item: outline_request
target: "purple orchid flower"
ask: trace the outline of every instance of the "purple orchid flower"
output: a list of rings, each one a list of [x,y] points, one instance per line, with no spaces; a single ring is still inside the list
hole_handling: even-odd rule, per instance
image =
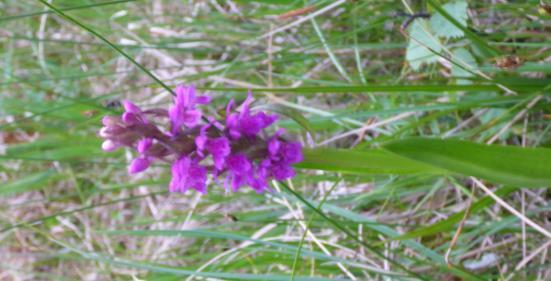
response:
[[[182,156],[172,164],[172,179],[169,185],[169,191],[176,192],[185,193],[190,187],[202,193],[206,193],[206,176],[207,172],[206,168],[199,165],[196,160],[190,158],[186,156]]]
[[[253,168],[251,161],[243,154],[236,154],[228,157],[227,165],[228,167],[226,183],[226,188],[230,183],[232,191],[236,191],[243,185],[247,184],[249,181],[250,173]]]
[[[238,139],[242,135],[251,138],[255,137],[259,132],[273,124],[278,119],[278,115],[268,115],[263,112],[258,112],[257,114],[251,115],[250,110],[250,105],[254,102],[254,98],[249,90],[248,96],[242,104],[240,113],[230,113],[234,102],[232,98],[229,103],[226,109],[226,127],[231,138]]]
[[[207,130],[212,127],[214,127],[221,131],[223,130],[223,126],[218,122],[212,118],[209,118],[209,124],[205,125],[201,127],[199,135],[195,138],[195,142],[197,149],[197,154],[201,157],[205,157],[204,150],[208,151],[212,156],[215,167],[217,171],[221,171],[224,167],[227,156],[229,156],[231,151],[230,142],[225,136],[222,136],[214,138],[209,138],[207,135]]]
[[[181,85],[176,88],[176,96],[174,99],[174,105],[170,108],[168,112],[171,123],[171,132],[174,136],[179,132],[182,125],[190,128],[196,126],[200,121],[202,114],[196,107],[197,103],[204,105],[209,103],[211,99],[207,96],[195,96],[195,86],[186,87]]]
[[[124,101],[123,102],[123,107],[125,108],[125,112],[123,113],[122,118],[123,122],[127,124],[128,125],[143,124],[147,124],[148,122],[144,114],[140,108],[131,102],[127,100],[126,100]]]
[[[243,101],[241,112],[239,118],[240,127],[241,133],[248,137],[253,137],[257,135],[260,131],[268,127],[276,121],[278,117],[277,115],[268,115],[263,112],[258,112],[257,114],[251,115],[250,110],[250,106],[254,100],[253,96],[251,91],[248,91],[248,96],[244,102]]]
[[[172,178],[169,185],[169,191],[183,193],[190,189],[206,194],[206,185],[209,174],[215,180],[224,175],[226,188],[235,191],[247,185],[260,193],[269,189],[269,180],[286,180],[296,175],[292,165],[303,160],[301,143],[290,142],[282,138],[283,130],[279,130],[267,139],[263,131],[278,119],[278,115],[270,115],[260,111],[252,113],[250,108],[254,100],[251,91],[237,112],[234,108],[234,99],[230,100],[226,108],[226,119],[221,121],[210,115],[206,122],[202,122],[202,113],[196,106],[208,104],[211,98],[205,96],[196,96],[194,87],[177,86],[174,104],[168,110],[157,108],[143,110],[128,100],[124,102],[124,113],[120,116],[105,116],[102,121],[103,126],[99,133],[104,140],[101,147],[106,151],[112,151],[120,147],[129,147],[137,150],[138,156],[128,165],[128,172],[132,174],[144,171],[155,161],[172,162]],[[161,125],[168,116],[169,121],[165,128]],[[166,132],[166,127],[170,127],[169,132]]]

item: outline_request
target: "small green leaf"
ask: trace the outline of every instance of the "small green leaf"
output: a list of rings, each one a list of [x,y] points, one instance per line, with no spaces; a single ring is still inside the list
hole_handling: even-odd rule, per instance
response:
[[[524,187],[540,187],[551,186],[551,149],[543,148],[524,148],[512,146],[488,145],[472,143],[465,141],[415,138],[390,142],[384,148],[400,156],[448,170],[455,173],[470,176],[474,176],[498,183]]]
[[[456,19],[440,5],[437,1],[433,0],[426,0],[427,4],[432,8],[440,15],[444,18],[455,27],[461,30],[465,35],[474,45],[474,47],[480,51],[482,56],[487,58],[491,57],[495,57],[499,56],[500,52],[496,49],[488,44],[485,40],[469,29]]]
[[[430,21],[430,25],[434,31],[435,35],[446,38],[456,38],[464,36],[464,32],[449,21],[439,13],[437,13],[431,17]],[[467,18],[468,20],[467,10],[468,4],[464,1],[459,1],[455,2],[447,3],[441,7],[462,26],[467,26]]]

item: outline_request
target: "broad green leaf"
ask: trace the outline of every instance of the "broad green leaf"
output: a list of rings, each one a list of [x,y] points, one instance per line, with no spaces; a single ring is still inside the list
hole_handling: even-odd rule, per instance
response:
[[[404,158],[380,149],[362,150],[347,150],[335,149],[320,148],[316,149],[305,149],[303,152],[304,156],[304,160],[295,166],[301,168],[327,170],[328,171],[336,171],[345,173],[366,174],[400,174],[433,173],[442,174],[446,172],[442,169]]]
[[[455,38],[464,36],[464,32],[449,21],[439,13],[437,13],[431,17],[430,21],[430,25],[435,35],[446,38]],[[467,18],[468,20],[467,9],[468,5],[465,1],[449,2],[441,7],[462,26],[467,26]]]
[[[434,53],[440,53],[442,48],[441,43],[433,33],[427,21],[423,19],[418,19],[413,22],[409,29],[409,35],[410,37],[408,46],[406,52],[406,58],[413,70],[419,70],[422,65],[436,62],[439,56]]]
[[[479,177],[493,182],[515,186],[530,187],[542,187],[551,186],[551,149],[543,148],[524,148],[512,146],[486,145],[457,140],[447,140],[420,138],[413,138],[404,140],[395,141],[385,145],[385,149],[398,155],[413,160],[445,169],[458,174]]]

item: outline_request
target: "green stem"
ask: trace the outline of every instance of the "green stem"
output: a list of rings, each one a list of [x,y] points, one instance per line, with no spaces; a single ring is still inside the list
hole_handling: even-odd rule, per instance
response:
[[[312,222],[315,217],[314,213],[309,219],[306,226],[297,249],[294,259],[292,269],[291,277],[290,281],[294,281],[296,273],[296,270],[304,241],[307,234],[310,228],[310,226]],[[318,210],[321,210],[321,208],[325,202],[328,197],[332,192],[340,181],[340,177],[333,185],[330,189],[324,196],[320,202],[317,207]]]

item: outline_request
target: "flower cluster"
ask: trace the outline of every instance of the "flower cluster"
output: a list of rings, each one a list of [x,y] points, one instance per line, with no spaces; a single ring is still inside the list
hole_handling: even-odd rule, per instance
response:
[[[214,181],[222,182],[226,188],[236,192],[241,186],[249,186],[258,192],[264,192],[268,187],[268,181],[272,179],[283,180],[295,176],[292,164],[302,161],[301,143],[285,141],[282,137],[283,129],[279,130],[267,138],[263,131],[278,119],[278,115],[270,115],[261,111],[252,113],[250,107],[254,100],[251,92],[237,111],[232,98],[226,107],[225,118],[217,119],[212,116],[204,116],[198,106],[209,104],[211,100],[209,96],[197,96],[194,87],[178,86],[175,92],[174,103],[168,110],[158,109],[143,110],[128,100],[123,103],[125,111],[121,116],[104,116],[103,127],[98,134],[105,139],[101,147],[106,151],[112,151],[120,147],[129,147],[136,150],[138,155],[127,168],[130,174],[138,173],[147,169],[153,161],[161,161],[171,163],[172,178],[168,188],[172,192],[185,192],[191,188],[203,193],[207,191],[207,180],[210,174]]]

